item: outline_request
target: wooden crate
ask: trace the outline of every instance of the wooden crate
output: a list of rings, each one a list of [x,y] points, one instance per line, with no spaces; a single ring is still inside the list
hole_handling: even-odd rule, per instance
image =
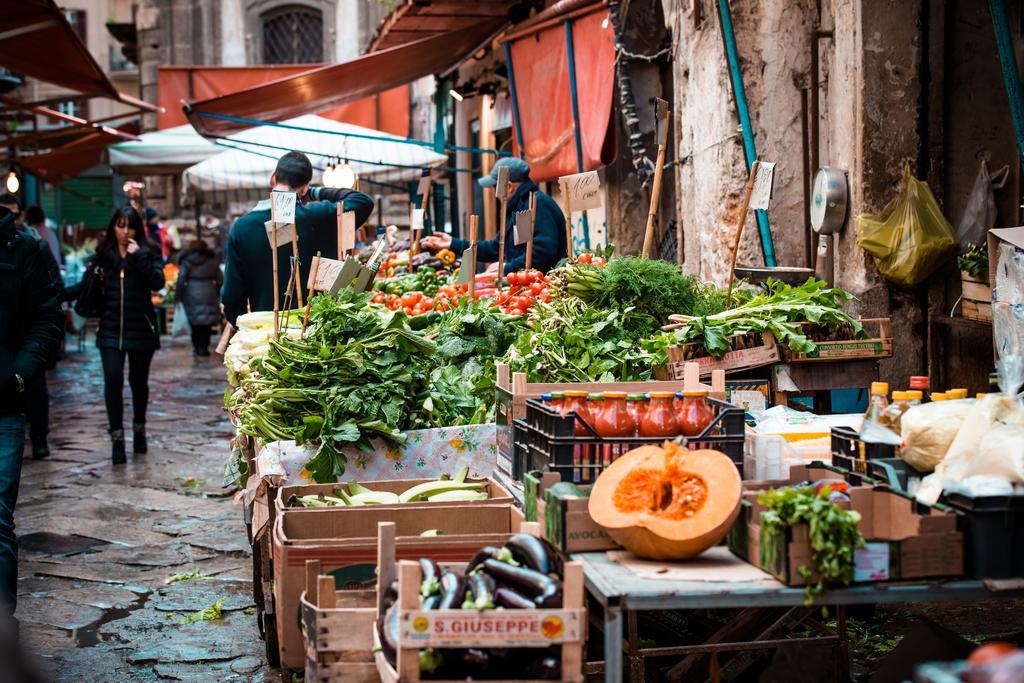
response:
[[[964,318],[982,322],[992,322],[992,289],[987,277],[972,277],[968,273],[961,271],[962,291],[962,314]]]
[[[373,629],[378,610],[376,590],[336,590],[333,577],[320,574],[320,561],[310,559],[306,564],[306,589],[300,598],[302,631],[306,656],[304,680],[308,683],[331,683],[337,681],[356,683],[372,683],[379,680],[373,654]]]
[[[890,358],[893,354],[893,343],[890,318],[870,318],[859,321],[872,336],[865,339],[857,339],[815,342],[817,349],[813,354],[795,352],[787,348],[782,348],[782,354],[785,362],[792,363],[825,362]]]
[[[719,359],[706,354],[701,344],[695,343],[668,347],[669,362],[666,366],[656,369],[655,376],[661,380],[678,380],[683,377],[684,367],[687,362],[699,364],[701,378],[709,376],[716,370],[731,372],[750,369],[777,363],[781,360],[780,350],[773,335],[767,331],[758,335],[734,335],[731,339],[731,345],[735,347],[747,342],[744,348],[735,348],[727,352]]]

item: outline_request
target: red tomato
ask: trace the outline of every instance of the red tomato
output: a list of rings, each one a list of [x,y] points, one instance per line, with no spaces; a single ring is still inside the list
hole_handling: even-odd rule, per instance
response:
[[[605,265],[605,259],[602,257],[596,256],[591,259],[591,264],[596,267],[601,267]]]
[[[538,299],[543,302],[547,303],[551,301],[551,295],[548,290],[544,290],[539,296]]]
[[[529,291],[532,296],[536,296],[540,294],[545,288],[544,284],[538,281],[534,281],[529,287]]]
[[[424,296],[420,303],[426,310],[430,310],[432,307],[435,300],[434,298],[428,296]]]
[[[512,307],[504,311],[504,312],[510,315],[518,316],[522,316],[525,312],[523,310],[517,307]]]
[[[580,263],[591,263],[592,257],[590,253],[586,252],[577,255],[577,261]]]
[[[416,305],[423,297],[422,293],[417,291],[416,291],[406,293],[402,298],[402,301],[405,306]]]

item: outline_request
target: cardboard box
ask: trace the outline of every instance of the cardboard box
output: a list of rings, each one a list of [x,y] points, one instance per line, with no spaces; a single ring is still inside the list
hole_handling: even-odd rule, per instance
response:
[[[957,515],[951,511],[922,506],[909,497],[882,486],[850,487],[850,500],[842,506],[860,513],[859,527],[867,545],[854,553],[854,583],[955,576],[963,575],[964,566],[963,534],[957,530]],[[763,542],[759,515],[765,510],[757,501],[757,491],[749,489],[745,483],[742,512],[729,537],[729,546],[733,553],[772,574],[788,585],[801,586],[809,582],[801,573],[801,567],[811,567],[811,545],[806,524],[793,525],[771,543]],[[813,481],[824,478],[835,478],[835,474],[819,468],[793,467],[790,482]]]
[[[311,485],[283,486],[278,488],[275,505],[277,510],[292,509],[287,507],[291,496],[322,495],[334,496],[334,490],[345,484],[309,484]],[[466,501],[460,504],[475,505],[491,503],[510,503],[514,500],[508,490],[489,477],[482,479],[466,479],[471,482],[479,481],[485,485],[481,490],[487,492],[489,496],[488,500],[474,501]],[[400,494],[411,487],[437,479],[397,479],[393,480],[360,482],[369,489]],[[449,506],[454,503],[421,501],[414,503],[419,506]],[[400,503],[392,505],[377,505],[373,507],[384,507],[392,509],[407,506],[412,503]],[[306,510],[324,511],[334,508],[300,508]]]
[[[780,347],[784,361],[788,363],[799,363],[829,361],[843,361],[863,359],[877,359],[893,357],[893,342],[890,318],[870,318],[860,320],[869,337],[864,339],[852,339],[832,341],[815,341],[816,349],[812,354],[793,351],[787,347]],[[807,328],[809,324],[801,324]]]
[[[302,670],[304,660],[303,641],[300,631],[300,598],[305,582],[305,561],[314,559],[321,562],[321,573],[334,575],[337,589],[373,588],[377,558],[377,523],[390,520],[396,524],[398,558],[412,560],[427,556],[441,562],[467,562],[484,545],[501,545],[510,533],[518,531],[523,516],[512,504],[480,501],[468,515],[466,504],[409,504],[402,506],[365,506],[322,509],[287,509],[278,516],[273,531],[274,596],[281,661],[283,668]],[[442,530],[446,535],[422,538],[421,533],[432,529]]]
[[[614,541],[601,526],[594,522],[589,513],[587,497],[574,495],[568,492],[551,489],[562,480],[558,472],[531,472],[524,475],[524,508],[527,521],[540,521],[544,538],[566,553],[600,551],[619,548],[619,544]],[[584,494],[589,493],[590,486],[577,486]]]

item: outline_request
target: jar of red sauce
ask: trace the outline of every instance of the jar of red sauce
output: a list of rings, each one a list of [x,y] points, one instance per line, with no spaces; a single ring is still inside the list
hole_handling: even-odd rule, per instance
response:
[[[700,435],[714,419],[714,412],[707,401],[708,392],[704,390],[677,391],[677,409],[676,413],[678,426],[681,434],[690,437]]]
[[[647,398],[645,394],[640,393],[629,394],[626,399],[627,409],[633,417],[635,427],[634,432],[631,436],[639,436],[639,428],[642,417],[646,411],[647,405]]]
[[[679,434],[678,423],[673,403],[674,392],[649,392],[650,402],[640,421],[640,437],[673,437]]]
[[[635,415],[631,413],[627,402],[627,394],[623,392],[605,392],[603,403],[600,412],[596,414],[594,421],[594,427],[600,437],[632,437],[636,432],[637,427]]]
[[[550,392],[550,399],[548,403],[549,407],[558,412],[560,415],[563,414],[563,406],[565,398],[564,392]]]
[[[578,417],[589,422],[589,412],[587,402],[588,391],[581,391],[572,390],[564,392],[564,400],[562,404],[562,411],[563,417],[573,412]],[[590,431],[586,428],[579,418],[575,421],[574,434],[578,436],[590,435]]]

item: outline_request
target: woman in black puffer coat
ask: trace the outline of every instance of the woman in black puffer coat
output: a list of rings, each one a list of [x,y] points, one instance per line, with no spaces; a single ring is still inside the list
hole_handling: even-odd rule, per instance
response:
[[[112,443],[112,460],[115,465],[127,462],[123,426],[123,391],[125,359],[129,367],[128,379],[132,394],[133,414],[133,450],[136,455],[147,453],[145,426],[148,398],[148,380],[151,360],[160,343],[152,297],[152,293],[163,288],[165,284],[161,261],[156,248],[147,240],[142,218],[133,206],[125,206],[114,213],[102,242],[88,265],[88,270],[98,266],[104,274],[104,309],[100,317],[97,337],[104,373],[104,394]],[[68,290],[68,298],[75,299],[82,290],[80,284]]]
[[[218,260],[212,249],[201,239],[197,239],[179,257],[179,273],[175,291],[178,299],[183,305],[190,325],[194,354],[198,356],[210,356],[209,348],[212,326],[220,322],[219,293],[223,277]]]

